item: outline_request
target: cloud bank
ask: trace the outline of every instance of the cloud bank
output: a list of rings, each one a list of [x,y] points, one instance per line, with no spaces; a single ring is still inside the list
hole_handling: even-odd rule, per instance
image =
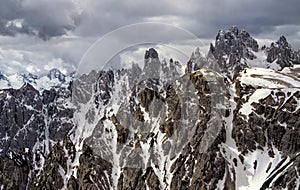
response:
[[[219,1],[189,0],[185,1],[177,0],[164,0],[155,2],[128,0],[119,1],[115,0],[88,0],[84,1],[74,0],[0,0],[0,71],[16,71],[25,72],[29,69],[35,72],[41,72],[50,67],[51,60],[60,60],[59,65],[69,71],[76,67],[84,53],[93,42],[107,33],[125,25],[143,22],[161,22],[184,28],[200,38],[207,40],[213,40],[219,29],[225,29],[235,25],[248,31],[262,43],[274,41],[281,35],[285,35],[295,49],[300,49],[300,3],[296,0],[281,1],[277,0],[267,0],[263,1],[255,0],[249,1],[229,0]],[[152,34],[159,36],[163,31],[157,31]],[[135,38],[143,38],[143,33]],[[20,59],[20,55],[22,55],[24,59]],[[18,61],[21,65],[16,64]]]

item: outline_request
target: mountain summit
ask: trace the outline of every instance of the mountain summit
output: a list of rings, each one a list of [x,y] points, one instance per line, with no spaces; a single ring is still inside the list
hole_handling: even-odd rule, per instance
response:
[[[153,58],[158,58],[158,54],[156,50],[153,48],[148,49],[150,50],[146,50],[144,58],[146,59]]]
[[[299,51],[297,52],[291,48],[291,46],[287,41],[287,39],[283,36],[281,36],[278,41],[277,40],[274,44],[273,42],[270,47],[266,49],[267,55],[267,61],[270,63],[275,62],[280,65],[281,68],[292,66],[294,64],[300,64],[300,53]]]
[[[253,52],[258,52],[258,44],[256,40],[251,37],[247,31],[238,29],[236,26],[234,26],[228,30],[220,30],[216,37],[215,44],[210,45],[209,55],[212,55],[217,61],[222,72],[225,72],[233,76],[248,66],[245,62],[246,58],[252,60],[256,58],[255,54]]]
[[[276,70],[280,70],[285,67],[289,67],[295,64],[300,64],[300,53],[292,49],[291,45],[287,41],[287,39],[282,35],[277,42],[271,44],[270,47],[266,47],[265,45],[260,48],[257,42],[247,31],[239,29],[235,26],[234,26],[227,30],[220,30],[216,37],[215,44],[210,44],[209,54],[208,52],[209,57],[214,58],[218,64],[221,72],[226,73],[231,78],[235,78],[236,75],[245,68],[254,67],[271,68]]]

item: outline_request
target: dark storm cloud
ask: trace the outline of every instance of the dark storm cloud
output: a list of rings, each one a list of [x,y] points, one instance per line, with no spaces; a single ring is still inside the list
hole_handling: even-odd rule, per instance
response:
[[[262,1],[258,0],[247,1],[231,0],[225,0],[221,1],[217,0],[204,1],[192,0],[183,1],[177,0],[173,1],[165,0],[159,2],[126,0],[122,1],[99,1],[89,0],[83,4],[83,12],[80,18],[81,23],[74,32],[78,35],[101,36],[106,33],[125,25],[132,24],[138,22],[151,21],[167,23],[182,27],[190,31],[201,38],[214,38],[219,29],[226,29],[234,25],[245,29],[255,36],[263,36],[273,38],[275,34],[286,35],[289,39],[298,33],[299,28],[290,26],[300,26],[300,3],[296,0],[289,0],[285,1],[275,0],[266,0]]]
[[[288,1],[270,0],[261,1],[259,0],[246,1],[228,0],[222,1],[212,0],[202,5],[199,3],[198,7],[196,12],[189,15],[189,18],[193,19],[195,23],[191,28],[192,31],[204,37],[213,37],[218,30],[222,28],[226,29],[227,28],[233,25],[236,25],[241,28],[244,28],[254,35],[273,32],[277,26],[300,25],[300,20],[297,18],[300,18],[300,5],[299,1],[295,0]],[[199,22],[200,27],[196,26]]]
[[[300,25],[300,3],[296,0],[289,0],[285,1],[275,0],[254,0],[250,1],[226,0],[221,1],[217,0],[204,1],[192,0],[183,1],[177,0],[163,0],[158,2],[148,1],[125,0],[121,1],[111,0],[103,0],[99,1],[93,0],[80,1],[70,0],[54,0],[50,1],[28,0],[0,0],[0,33],[3,35],[14,35],[17,33],[24,33],[32,35],[36,35],[44,39],[48,39],[54,36],[60,36],[65,34],[71,30],[75,30],[75,34],[83,37],[90,36],[99,36],[125,25],[148,21],[163,22],[176,25],[184,28],[203,38],[214,38],[218,30],[222,28],[227,28],[233,25],[244,28],[254,35],[273,32],[280,26]],[[22,19],[22,27],[16,27],[14,24],[8,25],[9,22],[17,19]],[[296,28],[288,33],[297,32]]]
[[[134,24],[138,22],[143,22],[152,17],[157,16],[164,17],[171,14],[176,14],[181,15],[180,11],[173,8],[172,3],[168,4],[164,1],[154,3],[150,1],[139,1],[133,0],[117,1],[113,0],[109,1],[100,1],[88,0],[82,4],[83,8],[83,11],[80,18],[81,23],[76,30],[77,34],[84,35],[96,35],[96,36],[104,34],[125,25]]]
[[[79,14],[77,8],[73,2],[68,0],[64,1],[56,0],[47,1],[31,0],[0,0],[0,34],[5,35],[9,35],[13,36],[19,33],[34,35],[46,40],[54,36],[60,36],[65,34],[76,27],[76,22]]]

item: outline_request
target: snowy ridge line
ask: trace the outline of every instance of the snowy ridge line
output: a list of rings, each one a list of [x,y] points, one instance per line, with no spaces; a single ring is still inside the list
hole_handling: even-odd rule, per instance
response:
[[[271,69],[268,69],[255,67],[253,68],[248,68],[241,72],[240,76],[238,77],[241,83],[242,84],[251,85],[254,87],[262,87],[272,89],[284,88],[288,87],[293,88],[300,88],[300,80],[297,78],[288,74],[281,72],[275,71]]]

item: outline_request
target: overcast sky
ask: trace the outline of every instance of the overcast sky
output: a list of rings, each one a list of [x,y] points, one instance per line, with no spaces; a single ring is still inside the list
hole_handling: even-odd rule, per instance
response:
[[[254,37],[259,41],[260,45],[267,44],[278,39],[280,35],[285,35],[293,48],[300,49],[300,5],[299,0],[254,0],[250,1],[230,0],[209,0],[205,1],[197,0],[170,0],[152,1],[124,0],[120,1],[112,0],[29,0],[0,0],[0,70],[5,73],[24,72],[41,73],[55,67],[60,69],[64,72],[69,72],[76,68],[82,56],[92,43],[107,33],[127,25],[143,22],[157,22],[169,24],[186,29],[194,34],[205,42],[213,41],[219,29],[226,29],[234,25],[247,30]],[[161,36],[160,31],[154,32],[152,30],[153,35]],[[144,38],[142,33],[135,38]]]

